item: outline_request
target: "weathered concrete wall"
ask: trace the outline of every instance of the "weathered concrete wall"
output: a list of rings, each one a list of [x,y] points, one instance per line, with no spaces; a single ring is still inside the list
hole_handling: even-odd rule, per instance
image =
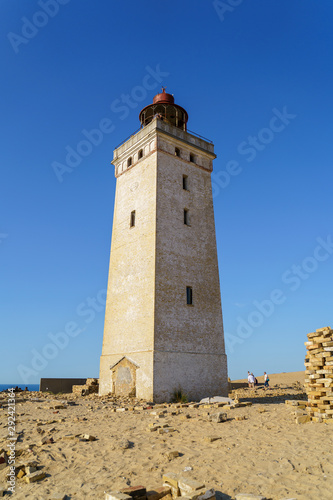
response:
[[[159,400],[168,399],[174,390],[180,385],[194,399],[216,395],[226,395],[228,391],[226,358],[225,354],[216,243],[213,205],[210,172],[197,166],[211,166],[205,155],[195,150],[195,164],[189,161],[191,149],[183,146],[180,151],[181,157],[176,157],[172,152],[169,141],[163,137],[158,141],[157,180],[157,211],[155,320],[154,397]],[[186,286],[192,287],[193,295],[193,305],[186,305]],[[189,225],[184,224],[184,209],[188,209]],[[188,190],[183,189],[183,175],[187,176]]]
[[[179,388],[188,396],[189,401],[198,401],[206,397],[228,395],[227,360],[225,354],[186,353],[170,351],[167,352],[155,351],[154,360],[154,401],[159,402],[169,401],[172,398],[173,392]]]
[[[100,394],[105,394],[113,390],[111,367],[125,355],[138,366],[136,370],[136,396],[148,399],[167,400],[179,386],[194,399],[208,396],[228,394],[227,367],[225,354],[211,182],[210,175],[214,156],[213,145],[155,119],[115,151],[114,162],[117,181],[103,346],[100,374]],[[193,306],[186,303],[186,286],[193,288]],[[135,227],[130,228],[130,214],[135,209]],[[189,211],[189,225],[184,225],[184,208]],[[188,190],[183,190],[183,175],[188,176]],[[175,146],[180,150],[180,156],[175,156]]]
[[[54,393],[64,392],[65,393],[72,393],[72,385],[84,385],[87,379],[73,378],[74,379],[66,378],[40,378],[40,391],[44,392],[46,391],[50,391]]]
[[[112,390],[112,384],[110,367],[125,355],[139,365],[137,376],[137,397],[152,398],[153,378],[152,362],[153,358],[155,277],[156,214],[156,138],[145,135],[142,142],[136,143],[134,149],[126,150],[125,160],[121,156],[115,167],[118,174],[116,192],[109,273],[103,344],[100,372],[100,394],[106,394]],[[131,211],[135,211],[135,227],[130,227]],[[133,159],[132,168],[127,168],[128,155]],[[142,148],[145,156],[139,161],[138,152]],[[121,173],[124,164],[124,174]]]

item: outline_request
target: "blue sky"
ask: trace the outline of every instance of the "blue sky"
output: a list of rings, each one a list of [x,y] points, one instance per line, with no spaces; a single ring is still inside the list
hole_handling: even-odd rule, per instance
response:
[[[1,20],[1,158],[0,281],[1,383],[38,383],[41,377],[98,377],[104,322],[104,293],[107,283],[115,185],[112,150],[139,127],[138,112],[150,102],[163,84],[189,114],[188,128],[214,141],[217,158],[214,163],[213,187],[222,301],[230,378],[244,378],[249,370],[256,374],[303,370],[305,334],[332,323],[333,232],[332,227],[332,108],[333,4],[328,0],[296,0],[289,2],[276,0],[174,1],[126,1],[122,2],[66,0],[34,1],[2,0],[0,6]]]

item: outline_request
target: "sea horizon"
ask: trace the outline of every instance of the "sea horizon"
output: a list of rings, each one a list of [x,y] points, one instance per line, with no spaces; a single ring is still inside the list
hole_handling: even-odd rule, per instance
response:
[[[0,384],[0,392],[6,390],[10,388],[15,388],[16,386],[22,389],[23,391],[27,386],[29,391],[39,391],[40,384],[21,384],[18,383],[14,384]]]

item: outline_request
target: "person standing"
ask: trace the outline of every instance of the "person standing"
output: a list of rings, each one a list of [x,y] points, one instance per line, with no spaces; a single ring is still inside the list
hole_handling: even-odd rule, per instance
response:
[[[269,386],[269,378],[266,372],[264,372],[264,388],[270,387]]]
[[[253,373],[250,373],[248,376],[249,389],[250,388],[254,388],[255,381],[255,377],[254,377]]]

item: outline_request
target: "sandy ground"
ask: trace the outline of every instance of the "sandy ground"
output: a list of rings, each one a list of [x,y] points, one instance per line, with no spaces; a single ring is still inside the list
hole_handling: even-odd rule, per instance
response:
[[[197,408],[156,405],[151,410],[143,403],[133,402],[142,409],[133,410],[133,403],[116,402],[110,398],[94,396],[78,397],[71,395],[47,395],[43,393],[24,395],[25,400],[16,404],[16,431],[18,435],[17,450],[23,450],[16,462],[37,461],[40,469],[46,472],[46,478],[37,483],[28,484],[22,479],[17,479],[13,498],[47,500],[57,491],[70,499],[104,499],[104,491],[115,491],[127,486],[144,485],[150,490],[162,485],[162,473],[172,472],[204,482],[207,488],[216,488],[218,500],[234,499],[237,493],[261,494],[270,499],[294,498],[298,500],[333,500],[333,462],[332,458],[333,440],[333,425],[318,423],[296,424],[293,412],[295,408],[285,404],[286,399],[306,399],[302,384],[305,375],[301,372],[270,375],[270,389],[266,391],[260,386],[254,390],[238,389],[239,402],[252,402],[251,406],[228,409],[201,406]],[[0,410],[0,448],[7,449],[8,441],[7,409],[3,406]],[[158,425],[167,424],[175,430],[161,435],[158,430],[150,433],[148,426],[154,422]],[[209,421],[209,413],[226,412],[229,418],[226,422],[216,423]],[[0,471],[0,487],[6,487],[7,468]],[[89,434],[96,437],[96,441],[79,441],[82,434]],[[53,437],[54,443],[40,445],[43,437]],[[178,451],[180,456],[170,460],[167,454],[171,451]],[[116,412],[116,408],[127,406],[128,411]],[[66,406],[62,409],[54,409],[62,402]],[[159,418],[153,412],[166,412]],[[210,443],[209,437],[219,438]],[[243,415],[246,420],[235,420]]]

